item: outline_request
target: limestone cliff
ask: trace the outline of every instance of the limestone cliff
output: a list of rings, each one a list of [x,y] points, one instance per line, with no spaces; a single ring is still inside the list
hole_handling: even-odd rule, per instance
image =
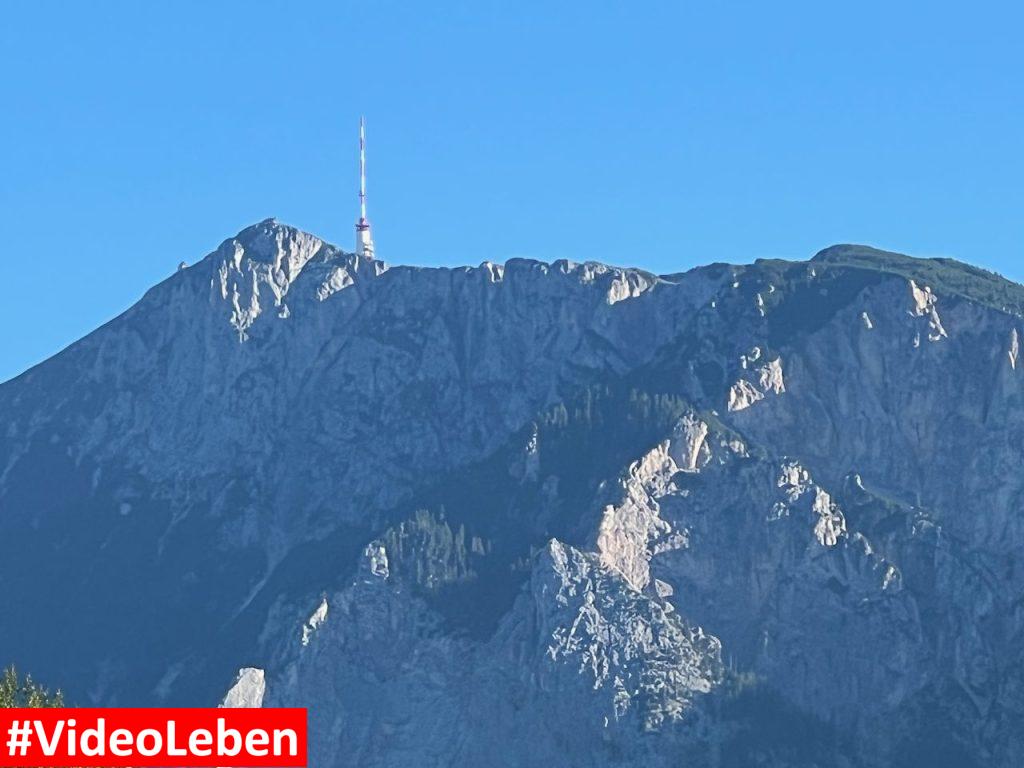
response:
[[[808,262],[763,261],[660,276],[593,263],[512,261],[446,270],[391,266],[346,252],[270,219],[247,229],[149,291],[133,308],[51,359],[0,386],[0,656],[66,688],[77,704],[308,706],[315,766],[543,765],[1014,766],[1024,762],[1024,475],[1024,372],[1017,370],[1024,288],[955,261],[914,259],[857,246],[831,247]]]

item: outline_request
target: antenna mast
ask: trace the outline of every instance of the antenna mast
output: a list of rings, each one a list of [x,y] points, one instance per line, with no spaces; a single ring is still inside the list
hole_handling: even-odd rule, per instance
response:
[[[360,217],[361,221],[366,221],[366,195],[365,172],[365,120],[361,116],[360,121],[359,143],[360,179],[359,202],[360,200]]]
[[[360,179],[359,194],[360,215],[356,225],[356,253],[360,256],[373,257],[374,249],[370,225],[366,213],[366,186],[365,163],[365,119],[360,116],[359,141],[359,175]]]

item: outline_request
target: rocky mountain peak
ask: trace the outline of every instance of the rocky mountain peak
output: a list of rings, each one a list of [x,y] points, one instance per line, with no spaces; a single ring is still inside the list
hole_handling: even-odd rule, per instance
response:
[[[227,240],[211,255],[224,254],[270,265],[279,270],[287,271],[294,277],[311,258],[321,254],[340,253],[338,249],[328,245],[316,236],[280,222],[272,217],[244,228],[232,238]]]
[[[456,268],[393,267],[353,255],[297,229],[266,219],[152,289],[134,308],[0,389],[0,616],[19,631],[0,633],[0,656],[67,690],[74,703],[137,706],[229,702],[310,707],[314,765],[405,765],[562,764],[568,751],[579,765],[908,765],[929,744],[961,766],[1021,764],[1024,759],[1024,623],[1016,597],[1023,592],[1024,386],[1019,360],[1021,287],[972,266],[837,245],[810,261],[715,265],[663,276],[592,262],[514,260]]]

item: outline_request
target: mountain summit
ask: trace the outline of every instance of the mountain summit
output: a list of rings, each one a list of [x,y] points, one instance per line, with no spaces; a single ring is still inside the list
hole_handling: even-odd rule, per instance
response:
[[[61,686],[77,705],[212,705],[222,700],[310,707],[312,766],[518,765],[1009,766],[1024,763],[1024,515],[1024,371],[1018,371],[1024,287],[948,259],[917,259],[858,246],[833,246],[807,262],[763,261],[743,266],[716,264],[669,276],[587,262],[513,260],[458,268],[405,268],[345,252],[312,235],[267,219],[155,286],[129,311],[0,388],[0,657]]]

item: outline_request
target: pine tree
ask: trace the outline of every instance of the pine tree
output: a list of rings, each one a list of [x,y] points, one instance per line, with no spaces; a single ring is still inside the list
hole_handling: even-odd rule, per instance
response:
[[[0,708],[58,708],[64,706],[63,695],[59,690],[52,694],[44,687],[34,682],[30,676],[26,676],[22,682],[14,666],[9,666],[0,677]]]

